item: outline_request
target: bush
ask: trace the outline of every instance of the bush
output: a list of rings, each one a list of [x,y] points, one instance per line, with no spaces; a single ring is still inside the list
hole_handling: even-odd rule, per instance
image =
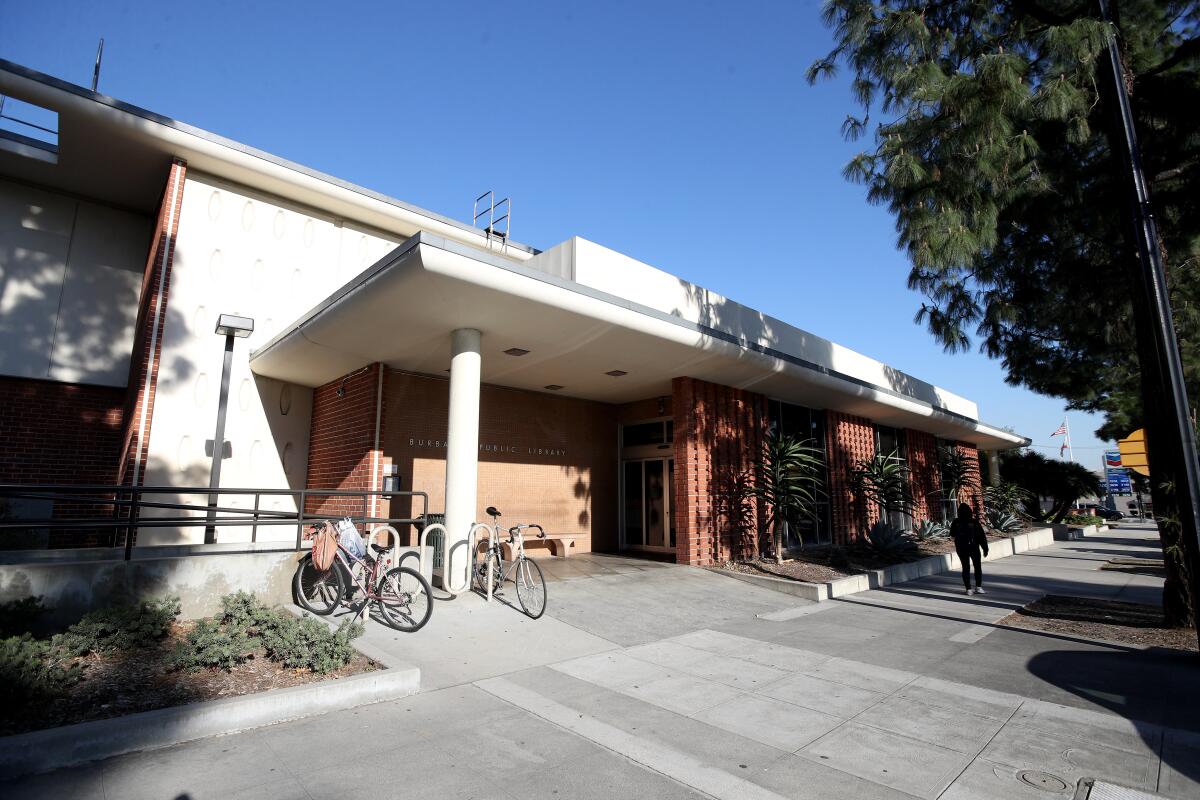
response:
[[[998,509],[994,509],[988,508],[985,514],[985,524],[989,529],[1003,533],[1012,533],[1020,531],[1024,527],[1015,514]]]
[[[54,637],[51,645],[69,655],[76,656],[113,650],[135,651],[155,645],[167,636],[173,623],[180,612],[180,602],[177,597],[141,602],[135,605],[115,606],[90,612],[65,632]]]
[[[171,669],[184,669],[194,672],[206,667],[218,668],[228,671],[248,658],[254,649],[254,642],[244,629],[224,625],[214,620],[200,620],[188,634],[184,641],[177,646],[170,659]]]
[[[59,696],[69,687],[81,680],[83,675],[82,667],[77,664],[63,665],[58,654],[47,642],[34,639],[30,634],[0,639],[0,706],[9,707],[23,705],[31,700]]]
[[[845,548],[841,546],[835,545],[830,547],[828,562],[831,567],[838,569],[849,569],[851,565],[849,554]]]
[[[1081,526],[1094,525],[1102,525],[1107,524],[1105,520],[1099,517],[1093,515],[1075,514],[1069,514],[1064,517],[1064,522],[1069,525]]]
[[[42,604],[42,597],[29,597],[0,603],[0,638],[18,636],[29,632],[36,620],[48,610]]]
[[[331,632],[326,625],[311,617],[297,618],[285,612],[272,611],[273,619],[261,629],[260,634],[263,646],[269,658],[293,669],[307,668],[316,673],[324,673],[336,670],[348,664],[355,654],[349,642],[363,633],[364,627],[359,623],[343,622],[336,632]]]
[[[262,605],[254,594],[244,591],[240,591],[233,594],[225,595],[222,599],[223,615],[221,620],[224,624],[243,631],[254,631],[270,624],[276,612]]]
[[[871,550],[884,558],[897,560],[905,558],[913,554],[917,548],[915,540],[908,534],[884,521],[878,521],[869,528],[867,536],[868,544]]]
[[[928,541],[945,538],[949,533],[949,528],[944,523],[931,520],[924,520],[914,525],[913,534],[918,540],[923,542]]]

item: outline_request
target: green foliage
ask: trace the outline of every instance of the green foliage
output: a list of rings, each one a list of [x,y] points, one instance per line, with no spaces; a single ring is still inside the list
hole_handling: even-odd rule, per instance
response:
[[[294,669],[306,668],[317,673],[325,673],[344,667],[353,657],[354,651],[349,642],[363,633],[363,625],[344,621],[334,633],[327,626],[312,617],[296,618],[284,612],[275,612],[272,624],[265,626],[260,632],[263,646],[270,658]]]
[[[897,451],[887,454],[878,454],[872,458],[857,462],[852,469],[850,476],[850,483],[855,492],[860,494],[876,504],[888,514],[905,510],[911,503],[909,468],[899,457]]]
[[[181,643],[177,645],[169,660],[171,668],[196,672],[205,666],[228,671],[248,658],[254,649],[254,642],[248,633],[243,629],[213,620],[199,620]]]
[[[871,550],[880,556],[892,560],[903,560],[915,554],[917,550],[917,543],[909,534],[884,521],[878,521],[869,528],[867,534],[867,542]]]
[[[0,638],[15,636],[30,632],[33,625],[47,610],[42,604],[42,597],[27,597],[16,600],[0,602]]]
[[[945,538],[949,533],[949,527],[945,524],[941,522],[930,520],[923,520],[914,525],[912,533],[918,541],[922,542]]]
[[[987,528],[1003,533],[1014,533],[1021,530],[1023,526],[1019,518],[1011,512],[996,508],[987,508],[984,517],[984,523]]]
[[[1001,474],[1004,480],[1018,484],[1028,493],[1024,499],[1026,511],[1034,519],[1057,523],[1062,521],[1079,498],[1104,494],[1104,487],[1100,477],[1078,464],[1049,459],[1037,452],[1026,450],[1006,453],[1001,460]],[[1053,506],[1049,512],[1042,512],[1039,501],[1040,496],[1052,498]]]
[[[801,440],[771,431],[764,438],[756,479],[750,493],[762,501],[766,508],[768,529],[772,532],[773,547],[777,560],[781,559],[783,546],[783,521],[804,514],[811,514],[822,491],[819,480],[824,463],[824,453],[813,445],[813,440]]]
[[[994,511],[1013,515],[1017,515],[1020,509],[1030,500],[1035,500],[1026,489],[1013,482],[1002,480],[995,485],[985,487],[984,492],[985,507],[989,512]]]
[[[1094,525],[1099,526],[1107,524],[1103,518],[1088,514],[1084,514],[1068,513],[1062,521],[1069,525],[1082,526]]]
[[[263,606],[254,594],[246,591],[240,591],[236,593],[225,595],[222,599],[223,614],[221,620],[226,625],[239,630],[247,630],[260,629],[265,626],[272,624],[277,611]]]
[[[180,610],[180,599],[172,597],[129,605],[115,606],[90,612],[66,631],[53,637],[53,646],[68,654],[76,656],[113,650],[134,651],[153,646],[166,637]]]
[[[846,166],[846,178],[866,185],[868,201],[889,207],[910,262],[909,286],[925,295],[916,317],[948,351],[969,349],[975,336],[986,354],[1003,361],[1009,382],[1067,400],[1070,406],[1104,414],[1101,439],[1126,435],[1144,422],[1128,275],[1134,255],[1127,228],[1127,190],[1111,152],[1113,97],[1105,47],[1116,36],[1130,77],[1132,103],[1159,228],[1190,397],[1200,396],[1200,215],[1195,193],[1200,175],[1200,9],[1194,1],[1138,0],[1112,5],[1114,25],[1098,20],[1097,3],[1041,1],[1009,3],[827,0],[823,17],[833,31],[835,46],[807,71],[810,82],[849,70],[851,101],[861,108],[843,124],[843,136],[870,144]]]
[[[941,445],[937,449],[937,456],[942,482],[942,495],[948,499],[958,500],[962,489],[973,481],[979,474],[978,458],[970,455],[954,446]]]
[[[0,639],[0,705],[7,707],[18,706],[37,699],[59,696],[68,688],[82,679],[83,671],[79,665],[66,662],[58,651],[45,641],[37,640],[28,634]]]

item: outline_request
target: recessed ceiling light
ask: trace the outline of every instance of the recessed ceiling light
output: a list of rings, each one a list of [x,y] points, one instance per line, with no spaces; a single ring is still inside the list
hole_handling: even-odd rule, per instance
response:
[[[629,374],[625,371],[621,370],[612,370],[605,373],[607,375],[614,377],[620,377]]]
[[[565,388],[561,385],[551,384],[544,386],[544,388],[551,391],[557,391]]]
[[[509,355],[519,357],[528,354],[530,351],[526,349],[515,347],[504,350],[504,353]]]

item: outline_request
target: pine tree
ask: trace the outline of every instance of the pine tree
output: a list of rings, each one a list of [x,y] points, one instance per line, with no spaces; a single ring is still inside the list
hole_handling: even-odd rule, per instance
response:
[[[1107,138],[1112,111],[1101,60],[1110,37],[1117,37],[1125,63],[1162,241],[1190,397],[1200,389],[1200,191],[1200,3],[1133,0],[1110,3],[1114,24],[1102,23],[1095,0],[1021,0],[1009,3],[830,0],[823,16],[834,31],[835,47],[809,69],[810,82],[848,66],[860,115],[848,115],[841,130],[852,141],[871,133],[873,143],[845,167],[846,178],[865,184],[869,201],[887,206],[895,217],[899,244],[911,261],[908,284],[926,297],[915,316],[948,351],[968,350],[977,338],[981,351],[1003,362],[1008,382],[1066,399],[1071,407],[1104,413],[1103,437],[1123,436],[1144,424],[1130,281],[1138,262],[1126,232],[1126,192]],[[1170,623],[1190,624],[1193,615],[1184,579],[1178,528],[1162,525],[1169,571],[1164,603]],[[1156,508],[1170,506],[1170,483],[1154,485]]]

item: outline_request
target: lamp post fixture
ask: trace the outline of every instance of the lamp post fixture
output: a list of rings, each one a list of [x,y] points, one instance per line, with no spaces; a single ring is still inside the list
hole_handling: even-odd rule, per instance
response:
[[[224,448],[224,437],[234,339],[250,337],[254,329],[254,320],[251,318],[227,314],[220,314],[215,329],[216,334],[225,336],[224,357],[215,434],[214,438],[210,479],[209,508],[205,533],[205,544],[216,543],[216,509],[218,505],[218,495]]]

